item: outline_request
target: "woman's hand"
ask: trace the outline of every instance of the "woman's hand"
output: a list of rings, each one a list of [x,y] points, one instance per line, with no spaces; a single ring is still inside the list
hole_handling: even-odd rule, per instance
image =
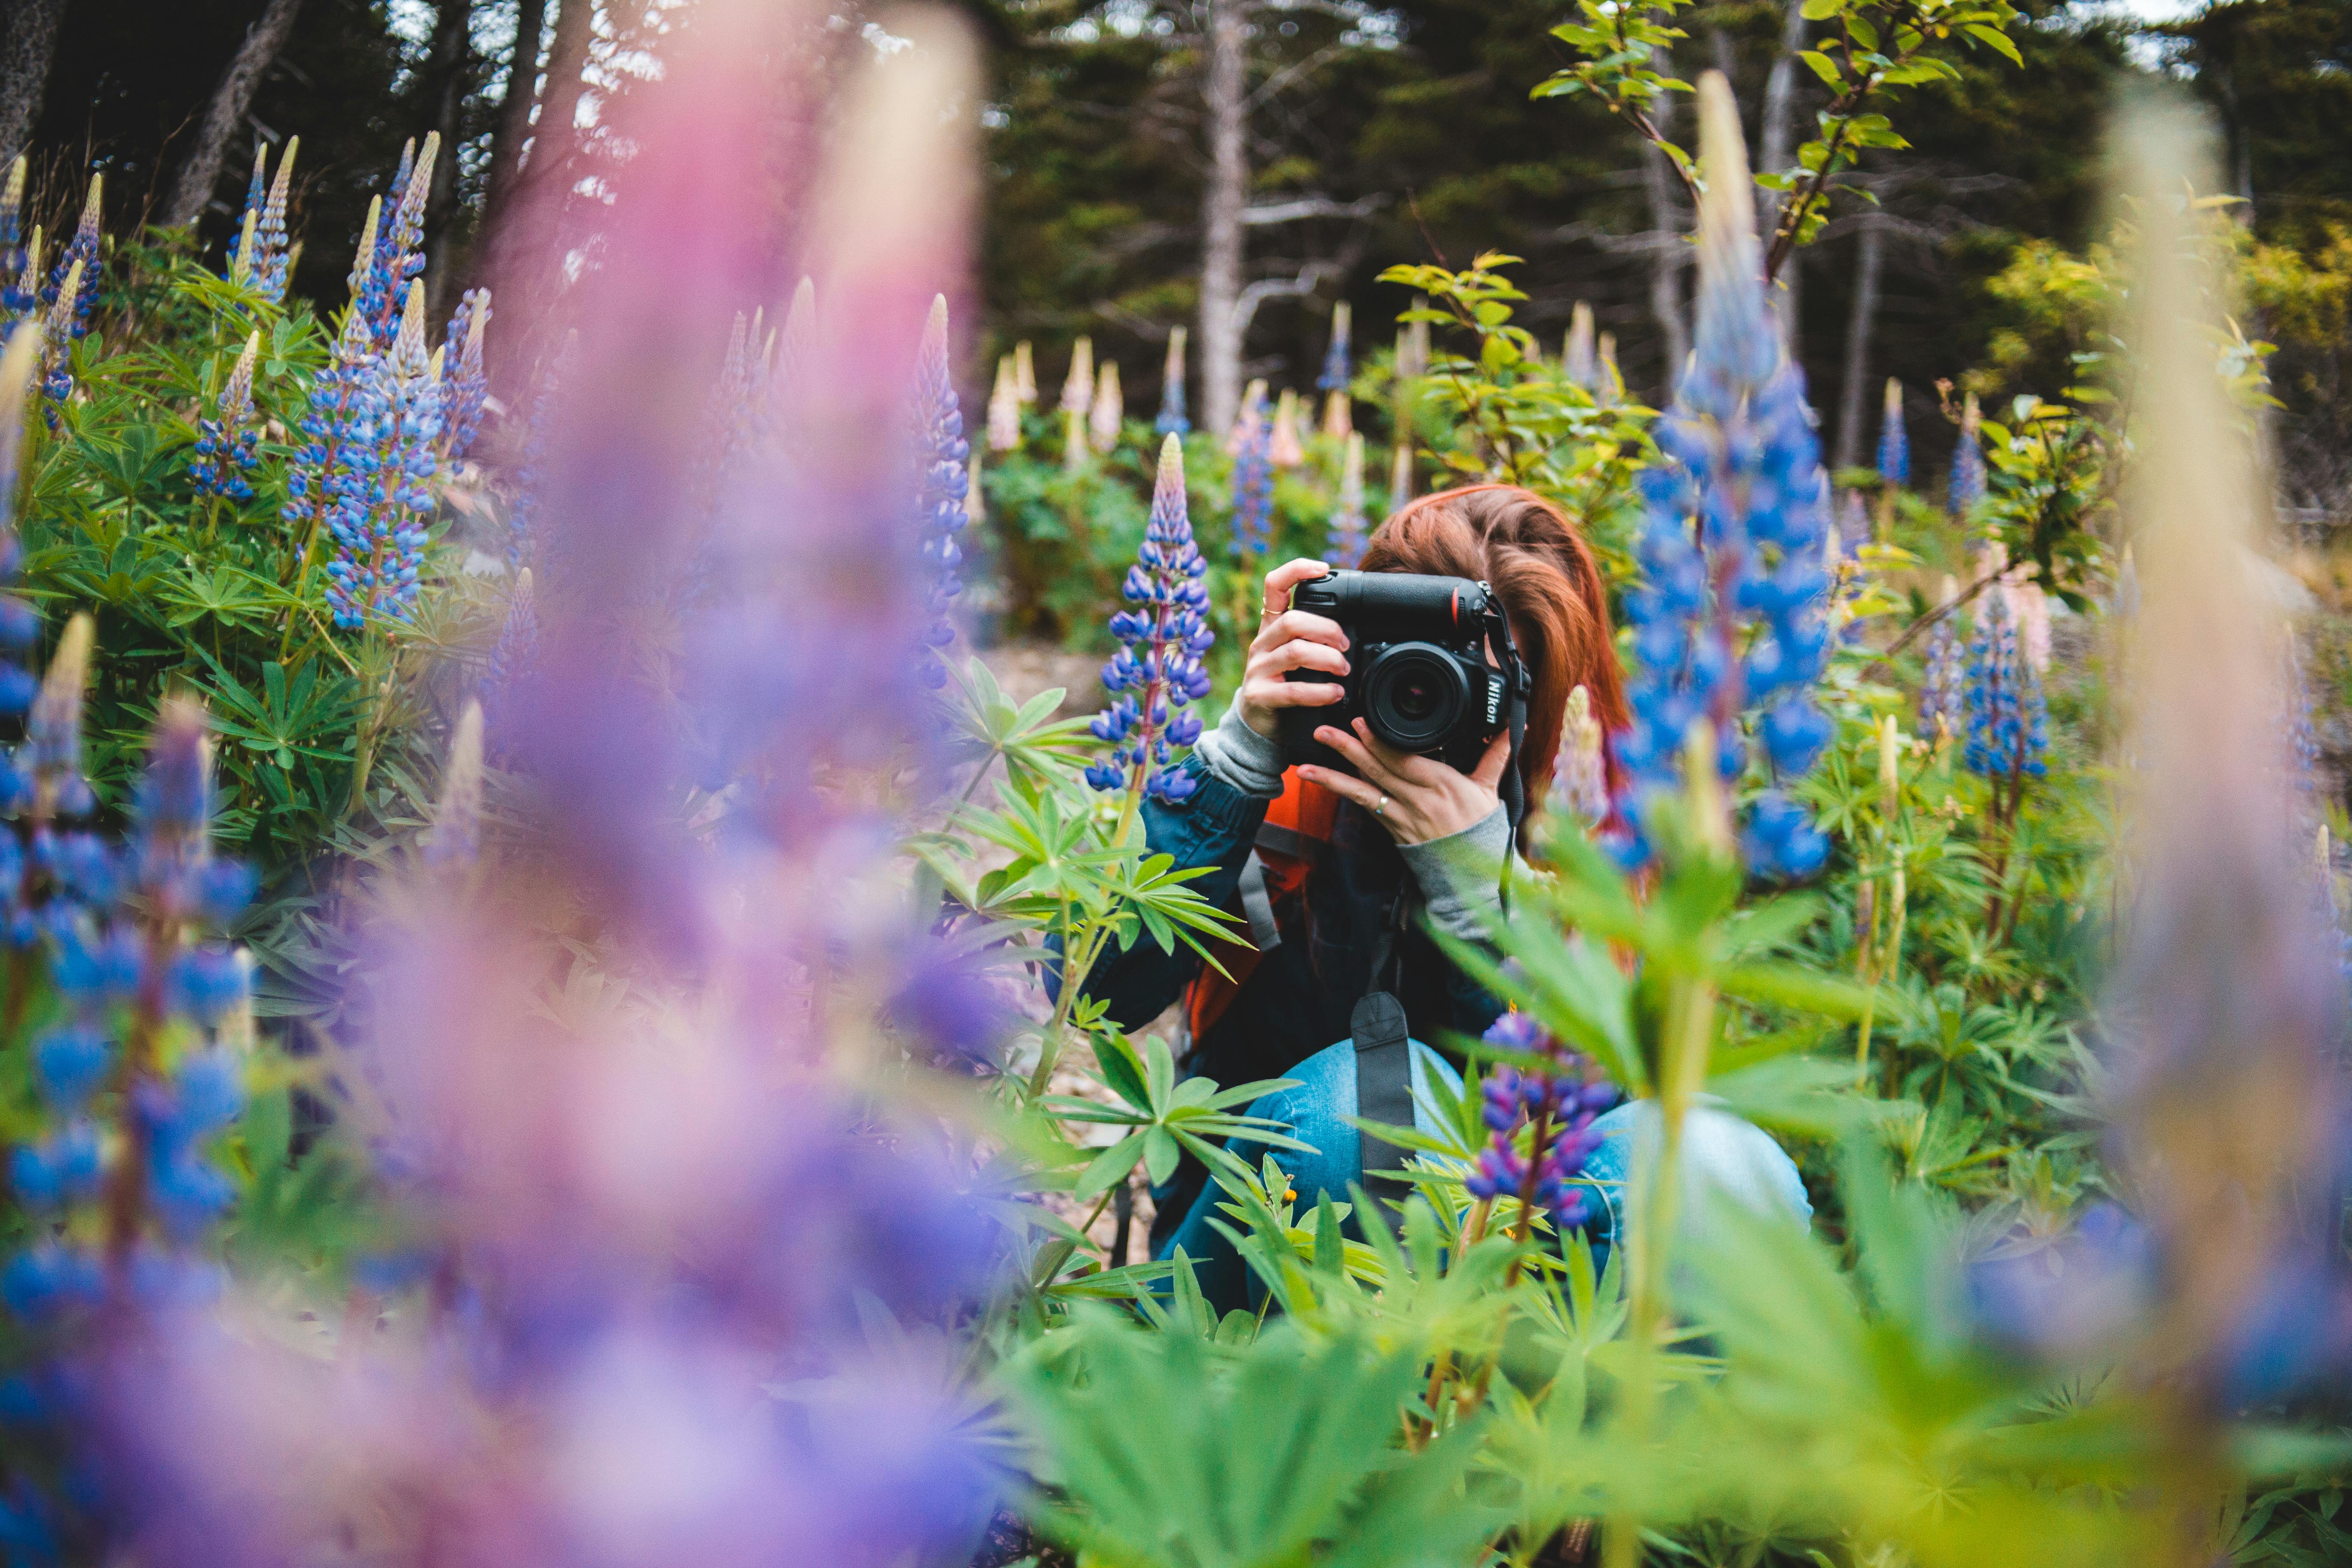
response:
[[[1320,560],[1297,559],[1274,569],[1265,576],[1260,629],[1249,647],[1239,700],[1242,717],[1253,731],[1269,740],[1278,739],[1278,710],[1284,708],[1328,705],[1343,700],[1343,687],[1323,682],[1290,682],[1284,678],[1293,669],[1309,669],[1344,678],[1350,667],[1343,653],[1349,642],[1339,624],[1324,616],[1289,609],[1291,589],[1296,584],[1325,575],[1332,569]]]
[[[1301,776],[1332,790],[1374,813],[1399,844],[1417,844],[1452,836],[1475,826],[1497,809],[1499,782],[1511,756],[1509,731],[1497,732],[1474,771],[1466,774],[1433,759],[1397,751],[1373,736],[1366,720],[1358,718],[1351,732],[1330,725],[1318,726],[1314,738],[1346,758],[1361,776],[1352,776],[1324,767],[1300,766]]]

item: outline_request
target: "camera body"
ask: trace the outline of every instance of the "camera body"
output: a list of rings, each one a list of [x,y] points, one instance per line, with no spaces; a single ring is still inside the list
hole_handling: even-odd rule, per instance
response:
[[[1289,606],[1336,620],[1348,634],[1350,673],[1342,679],[1322,671],[1293,670],[1287,680],[1342,686],[1347,695],[1338,704],[1280,710],[1285,759],[1350,771],[1343,759],[1312,737],[1325,723],[1345,730],[1362,716],[1376,737],[1400,750],[1429,756],[1466,773],[1474,769],[1495,735],[1513,724],[1515,704],[1524,702],[1528,680],[1498,600],[1486,584],[1457,577],[1339,570],[1294,585]],[[1490,642],[1504,668],[1496,668],[1486,657]]]

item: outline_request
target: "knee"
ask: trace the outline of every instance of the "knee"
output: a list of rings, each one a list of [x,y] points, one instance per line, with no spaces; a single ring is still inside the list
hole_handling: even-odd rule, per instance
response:
[[[1297,1081],[1291,1087],[1271,1092],[1251,1104],[1246,1114],[1275,1124],[1275,1129],[1308,1146],[1306,1150],[1270,1148],[1236,1138],[1235,1152],[1255,1163],[1269,1152],[1290,1178],[1301,1203],[1312,1205],[1318,1191],[1328,1191],[1335,1201],[1346,1202],[1348,1184],[1360,1178],[1360,1135],[1349,1121],[1357,1113],[1352,1051],[1343,1044],[1316,1054],[1283,1075]]]
[[[1727,1112],[1703,1105],[1690,1110],[1684,1123],[1677,1198],[1680,1233],[1686,1241],[1701,1236],[1708,1208],[1728,1200],[1759,1214],[1784,1217],[1800,1226],[1809,1225],[1812,1211],[1796,1165],[1764,1131]],[[1638,1194],[1633,1173],[1655,1155],[1661,1123],[1655,1101],[1639,1100],[1622,1105],[1596,1120],[1594,1128],[1604,1139],[1586,1162],[1586,1230],[1598,1242],[1616,1239]]]

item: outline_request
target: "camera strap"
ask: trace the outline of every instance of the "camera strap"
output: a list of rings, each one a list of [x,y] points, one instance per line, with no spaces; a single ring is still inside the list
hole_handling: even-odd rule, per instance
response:
[[[1407,1018],[1401,1002],[1388,985],[1390,970],[1398,963],[1399,938],[1408,915],[1406,891],[1399,888],[1376,942],[1369,989],[1353,1008],[1349,1027],[1356,1054],[1357,1114],[1360,1120],[1410,1129],[1414,1123]],[[1387,1198],[1387,1193],[1374,1193],[1369,1179],[1377,1172],[1402,1171],[1405,1150],[1360,1131],[1360,1161],[1369,1194]]]

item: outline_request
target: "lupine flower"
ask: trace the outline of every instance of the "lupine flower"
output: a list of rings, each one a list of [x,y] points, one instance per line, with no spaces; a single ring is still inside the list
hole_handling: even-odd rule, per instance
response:
[[[1963,517],[1986,493],[1986,468],[1979,442],[1979,411],[1975,393],[1966,395],[1948,483],[1948,509],[1955,517]]]
[[[1199,714],[1183,710],[1211,690],[1211,679],[1201,661],[1215,640],[1207,620],[1206,564],[1192,540],[1180,438],[1171,434],[1163,439],[1150,518],[1137,564],[1130,567],[1121,591],[1130,608],[1114,614],[1109,627],[1124,647],[1105,667],[1101,681],[1116,700],[1092,721],[1092,732],[1113,749],[1085,774],[1096,790],[1142,790],[1170,804],[1185,799],[1198,785],[1179,765],[1178,751],[1196,742],[1202,728]]]
[[[343,449],[354,479],[348,496],[325,512],[325,525],[336,549],[327,566],[326,594],[337,626],[358,630],[373,618],[406,621],[416,597],[433,495],[426,486],[437,468],[433,447],[441,428],[441,394],[428,375],[424,337],[422,283],[414,283],[391,353],[367,359]]]
[[[1997,590],[1988,593],[1969,647],[1966,694],[1967,742],[1963,761],[1968,770],[1996,781],[2043,776],[2046,772],[2047,725],[2046,706],[2038,677],[2020,654],[2017,630],[2011,619],[2007,596]]]
[[[1271,544],[1273,493],[1273,423],[1265,403],[1265,383],[1253,382],[1235,431],[1238,443],[1233,468],[1233,491],[1230,547],[1234,556],[1244,560],[1263,555]]]
[[[421,275],[426,263],[421,248],[424,215],[439,149],[438,132],[428,132],[420,150],[406,145],[379,222],[371,224],[363,237],[354,276],[353,304],[367,321],[376,351],[384,353],[392,353],[399,334],[411,282]]]
[[[491,315],[490,290],[483,289],[465,291],[453,315],[445,339],[444,352],[455,357],[455,365],[445,364],[440,381],[443,395],[441,449],[451,458],[461,458],[469,451],[478,434],[487,398],[488,385],[483,356],[484,333]]]
[[[1075,472],[1085,466],[1087,449],[1085,424],[1095,396],[1095,374],[1091,338],[1080,335],[1073,346],[1070,366],[1061,395],[1059,406],[1064,416],[1066,434],[1065,468]]]
[[[1613,739],[1625,783],[1612,848],[1629,868],[1651,859],[1650,817],[1680,785],[1685,742],[1693,724],[1710,724],[1722,776],[1736,779],[1746,766],[1740,717],[1760,709],[1756,727],[1776,781],[1809,770],[1832,732],[1809,694],[1825,665],[1829,637],[1821,614],[1827,581],[1821,561],[1828,489],[1797,368],[1784,362],[1765,296],[1744,152],[1735,109],[1719,74],[1702,80],[1702,155],[1709,174],[1701,226],[1697,347],[1673,408],[1656,426],[1663,462],[1642,476],[1646,514],[1638,546],[1644,581],[1625,601],[1633,631],[1633,725]],[[1821,865],[1828,844],[1775,784],[1755,803],[1747,840],[1751,865],[1767,873],[1800,876]]]
[[[1226,438],[1225,448],[1229,456],[1238,457],[1249,440],[1255,437],[1268,416],[1266,404],[1268,386],[1263,378],[1250,380],[1245,388],[1233,426]]]
[[[0,184],[0,326],[9,325],[28,316],[36,307],[37,291],[30,286],[30,279],[37,275],[37,259],[30,260],[22,238],[21,212],[27,162],[21,154],[11,163],[4,186]]]
[[[1885,383],[1883,416],[1877,458],[1878,471],[1882,481],[1898,487],[1908,481],[1910,471],[1910,454],[1904,412],[1902,384],[1898,379],[1890,376]]]
[[[943,686],[947,674],[935,651],[951,645],[956,633],[948,610],[963,587],[959,571],[963,558],[959,538],[967,523],[964,501],[969,484],[968,463],[971,454],[948,362],[948,310],[944,295],[936,298],[919,350],[916,413],[922,476],[915,506],[921,554],[927,572],[927,613],[932,617],[925,632],[922,678],[926,686]]]
[[[545,479],[549,420],[565,373],[573,340],[569,337],[551,361],[541,369],[526,422],[522,449],[516,471],[514,494],[509,507],[507,556],[510,567],[519,567],[536,557],[537,533]]]
[[[1164,364],[1161,400],[1155,426],[1155,433],[1164,436],[1188,434],[1192,427],[1187,413],[1185,377],[1186,329],[1181,325],[1171,329]]]
[[[1105,362],[1098,374],[1089,414],[1089,435],[1091,447],[1098,454],[1107,455],[1117,447],[1124,417],[1124,412],[1119,369],[1117,362]]]
[[[1574,305],[1570,331],[1563,346],[1563,371],[1569,382],[1597,395],[1601,388],[1601,374],[1596,345],[1594,315],[1589,303],[1579,300]]]
[[[1016,396],[1020,404],[1025,405],[1036,403],[1038,399],[1038,387],[1034,374],[1033,347],[1029,341],[1024,340],[1016,342],[1014,353],[1014,381]]]
[[[455,868],[472,865],[478,857],[481,835],[484,712],[479,700],[467,701],[454,733],[434,815],[432,833],[425,852],[428,863]]]
[[[48,406],[43,411],[52,429],[57,426],[58,409],[70,396],[74,388],[71,356],[73,343],[80,334],[77,328],[77,307],[84,293],[83,264],[77,260],[66,270],[48,311],[43,341],[47,348],[41,390]]]
[[[1016,449],[1021,443],[1020,404],[1011,354],[1000,358],[988,407],[988,445],[992,450],[1002,452]]]
[[[519,572],[509,604],[508,614],[491,655],[486,685],[489,690],[502,697],[530,675],[537,662],[539,651],[539,631],[532,572],[527,566]]]
[[[1268,459],[1276,469],[1297,468],[1304,459],[1304,451],[1298,427],[1299,405],[1296,392],[1286,388],[1280,395],[1270,427]]]
[[[100,268],[100,223],[102,174],[93,174],[76,233],[56,260],[47,287],[41,293],[42,301],[51,309],[52,336],[64,336],[62,323],[70,322],[70,337],[77,341],[87,334],[94,310]]]
[[[257,261],[259,221],[267,198],[266,163],[268,144],[264,142],[257,146],[246,205],[241,216],[238,240],[233,249],[228,280],[241,287],[248,286],[252,280]]]
[[[18,490],[19,463],[25,424],[25,402],[40,359],[41,330],[37,322],[18,323],[0,353],[0,581],[14,581],[22,563],[22,544],[14,524],[13,509]],[[29,604],[14,595],[0,595],[0,716],[24,714],[36,697],[37,683],[19,660],[38,637],[39,618]],[[8,805],[20,803],[27,792],[27,783],[16,768],[0,766],[0,794]]]
[[[1561,742],[1552,776],[1549,808],[1556,814],[1572,817],[1590,828],[1606,819],[1611,808],[1605,769],[1605,736],[1600,721],[1592,713],[1589,690],[1580,683],[1570,694]]]
[[[1364,442],[1360,432],[1348,433],[1337,501],[1328,524],[1328,543],[1322,558],[1332,566],[1351,569],[1360,561],[1368,543],[1368,526],[1365,510],[1364,479]]]
[[[1967,702],[1957,627],[1958,611],[1945,614],[1931,629],[1918,707],[1919,733],[1939,742],[1960,738],[1967,732]],[[1957,584],[1948,575],[1942,603],[1949,605],[1958,595]]]
[[[1853,548],[1868,542],[1870,537],[1870,523],[1866,503],[1858,490],[1847,490],[1845,494],[1843,515],[1832,535],[1832,543],[1841,542],[1848,548]]]
[[[251,334],[217,400],[216,416],[201,419],[189,472],[197,492],[241,503],[251,499],[254,492],[246,476],[256,468],[258,430],[250,423],[252,382],[261,335],[257,329]]]
[[[1330,340],[1317,386],[1326,394],[1323,419],[1324,434],[1336,442],[1345,439],[1352,429],[1352,408],[1349,389],[1352,380],[1351,342],[1352,308],[1348,300],[1337,301],[1333,308]]]
[[[1488,1202],[1507,1196],[1549,1215],[1558,1231],[1579,1229],[1586,1221],[1585,1190],[1574,1184],[1586,1161],[1604,1139],[1591,1129],[1595,1117],[1619,1099],[1619,1089],[1542,1028],[1531,1016],[1514,1009],[1502,1015],[1483,1037],[1486,1043],[1538,1058],[1540,1065],[1497,1065],[1484,1077],[1481,1086],[1483,1117],[1491,1135],[1464,1184],[1471,1196]],[[1519,1149],[1521,1129],[1527,1129],[1528,1151]]]
[[[305,527],[313,539],[325,530],[330,514],[342,508],[364,505],[359,491],[368,439],[362,415],[362,401],[377,369],[365,320],[355,310],[348,310],[327,364],[315,378],[301,427],[306,438],[288,469],[288,499],[284,514],[289,522]]]
[[[278,303],[285,298],[290,258],[286,222],[291,175],[299,146],[299,135],[289,139],[266,201],[262,205],[257,230],[257,250],[249,279],[251,287],[264,299]]]

